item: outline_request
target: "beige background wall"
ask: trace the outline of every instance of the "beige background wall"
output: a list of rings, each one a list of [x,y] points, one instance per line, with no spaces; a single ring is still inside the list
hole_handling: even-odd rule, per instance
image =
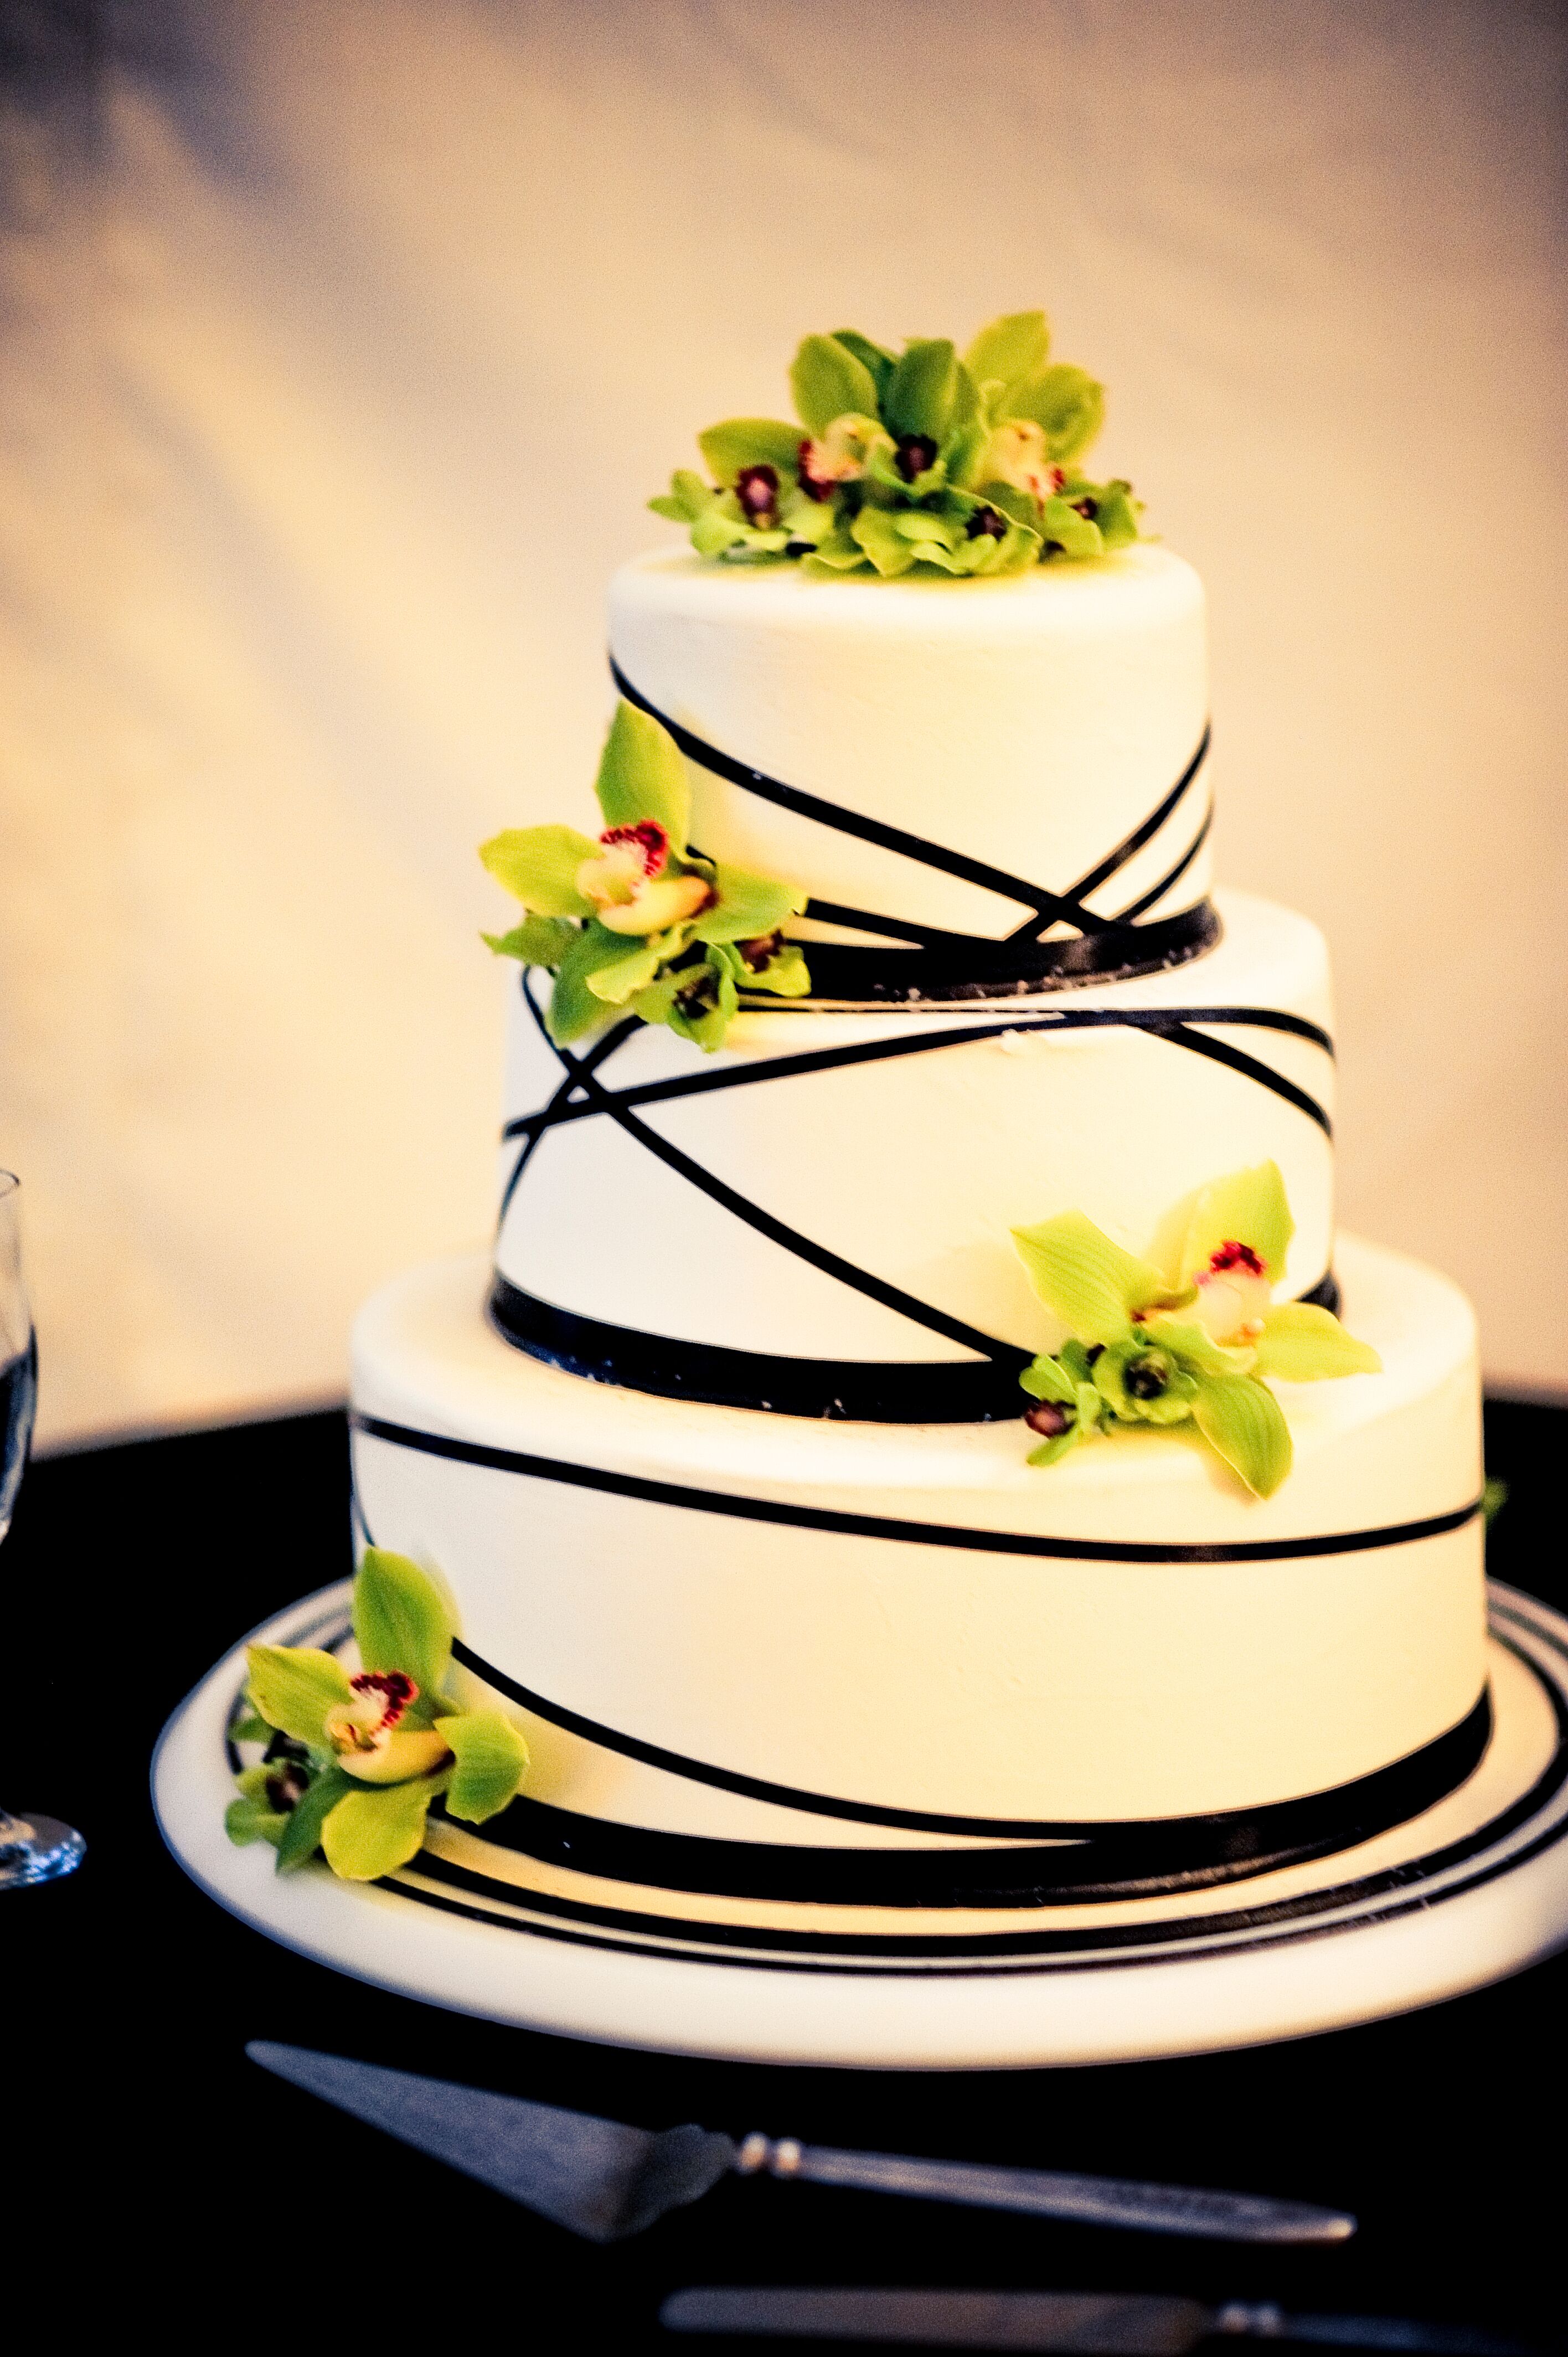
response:
[[[0,221],[1,1157],[26,1174],[49,1440],[333,1394],[355,1298],[399,1263],[486,1228],[499,1054],[500,992],[475,930],[496,911],[470,847],[495,826],[555,813],[585,791],[605,707],[599,605],[610,565],[663,531],[640,507],[711,415],[776,407],[797,335],[849,318],[877,333],[967,331],[993,311],[1044,299],[1063,350],[1112,385],[1105,459],[1134,475],[1155,527],[1200,566],[1211,589],[1222,873],[1305,908],[1330,931],[1339,973],[1345,1217],[1454,1269],[1479,1300],[1493,1378],[1518,1386],[1568,1384],[1563,1162],[1564,665],[1563,227],[1557,207],[1565,38],[1555,11],[1433,0],[1296,6],[916,0],[847,9],[811,0],[129,0],[91,11],[1,8]]]

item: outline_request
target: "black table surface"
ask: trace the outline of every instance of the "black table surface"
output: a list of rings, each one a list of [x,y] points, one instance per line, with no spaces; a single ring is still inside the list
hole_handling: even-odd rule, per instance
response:
[[[1157,2290],[1482,2324],[1560,2345],[1562,2198],[1555,2116],[1568,1991],[1568,1956],[1434,2009],[1349,2031],[1208,2057],[1073,2070],[925,2074],[769,2068],[652,2055],[504,2029],[367,1987],[285,1952],[219,1910],[162,1849],[147,1799],[147,1762],[162,1721],[245,1629],[349,1569],[345,1420],[330,1413],[103,1448],[32,1467],[3,1560],[11,1632],[0,1734],[0,1795],[75,1822],[90,1842],[86,1865],[67,1883],[0,1897],[6,1970],[5,2096],[13,2181],[3,2220],[12,2265],[28,2248],[77,2255],[59,2277],[63,2299],[116,2252],[141,2255],[128,2283],[156,2277],[171,2330],[183,2278],[208,2322],[187,2314],[174,2341],[215,2332],[231,2351],[392,2330],[399,2341],[495,2327],[519,2345],[674,2350],[655,2317],[669,2289],[697,2282],[918,2284]],[[726,2179],[700,2204],[609,2250],[591,2246],[259,2072],[242,2053],[250,2037],[289,2040],[662,2127],[682,2121],[896,2151],[958,2156],[1269,2191],[1353,2208],[1362,2229],[1346,2246],[1298,2253],[1095,2231],[768,2180]],[[1568,1606],[1561,1540],[1547,1549],[1568,1413],[1495,1404],[1487,1409],[1488,1465],[1512,1491],[1490,1541],[1495,1573]]]

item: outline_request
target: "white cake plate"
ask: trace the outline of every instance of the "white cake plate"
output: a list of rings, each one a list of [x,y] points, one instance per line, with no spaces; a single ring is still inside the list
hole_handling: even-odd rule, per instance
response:
[[[1310,2034],[1423,2007],[1503,1977],[1568,1944],[1568,1620],[1537,1600],[1493,1582],[1490,1649],[1495,1733],[1483,1760],[1462,1787],[1409,1823],[1335,1857],[1196,1893],[965,1917],[969,1939],[912,1939],[902,1910],[797,1910],[802,1930],[759,1929],[739,1910],[660,1913],[671,1896],[590,1882],[497,1849],[505,1874],[472,1870],[488,1847],[450,1827],[400,1876],[371,1887],[337,1881],[321,1863],[280,1878],[270,1846],[229,1845],[222,1815],[233,1791],[227,1733],[244,1672],[242,1643],[216,1666],[169,1720],[152,1765],[155,1803],[165,1839],[186,1869],[220,1905],[273,1939],[326,1965],[413,1998],[523,2028],[656,2050],[757,2061],[897,2069],[963,2069],[1084,2064],[1207,2051]],[[347,1636],[349,1584],[305,1599],[252,1633],[252,1641],[335,1645]],[[873,1919],[889,1936],[841,1938],[830,1926],[851,1912],[857,1927]]]

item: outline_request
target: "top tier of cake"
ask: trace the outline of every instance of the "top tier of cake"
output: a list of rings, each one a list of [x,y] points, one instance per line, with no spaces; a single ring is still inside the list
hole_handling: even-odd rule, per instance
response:
[[[609,596],[610,650],[627,692],[689,736],[695,843],[711,855],[806,884],[816,913],[799,929],[803,935],[869,942],[854,913],[878,918],[874,932],[917,940],[931,931],[992,942],[1056,941],[1118,920],[1147,930],[1144,942],[1098,960],[1095,972],[1162,963],[1203,944],[1192,923],[1170,925],[1206,899],[1208,802],[1199,758],[1208,725],[1204,598],[1197,573],[1159,545],[1143,544],[1095,565],[1046,566],[999,583],[814,581],[796,568],[718,566],[686,554],[645,555],[617,574]]]

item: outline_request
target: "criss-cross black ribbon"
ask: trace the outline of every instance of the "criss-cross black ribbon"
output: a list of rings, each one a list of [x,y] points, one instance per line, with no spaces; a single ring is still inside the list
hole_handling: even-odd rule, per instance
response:
[[[1332,1056],[1332,1042],[1322,1028],[1281,1009],[1197,1006],[1162,1009],[1056,1008],[1007,1020],[895,1033],[887,1038],[704,1070],[612,1091],[599,1076],[615,1052],[640,1026],[628,1017],[581,1056],[550,1040],[544,1012],[524,973],[521,987],[531,1016],[565,1075],[543,1109],[509,1123],[503,1135],[521,1144],[501,1202],[503,1221],[531,1156],[548,1131],[587,1117],[609,1118],[636,1143],[746,1225],[821,1272],[975,1355],[957,1361],[819,1361],[734,1350],[610,1325],[554,1306],[497,1275],[488,1308],[495,1329],[515,1345],[579,1375],[658,1394],[800,1415],[884,1422],[969,1422],[1018,1415],[1017,1378],[1032,1355],[865,1271],[753,1202],[639,1118],[639,1108],[695,1095],[972,1043],[1014,1033],[1119,1028],[1140,1030],[1216,1061],[1277,1094],[1330,1135],[1329,1116],[1319,1102],[1265,1061],[1196,1026],[1245,1026],[1302,1038]],[[1327,1271],[1305,1298],[1334,1308],[1338,1293]]]
[[[626,674],[612,653],[609,666],[619,694],[664,727],[686,758],[735,787],[782,809],[1021,905],[1031,913],[1003,939],[947,931],[812,897],[807,912],[815,919],[907,945],[890,952],[837,943],[811,943],[814,996],[872,1001],[1003,995],[1157,971],[1199,954],[1219,938],[1219,920],[1207,899],[1165,920],[1139,921],[1187,870],[1208,833],[1210,812],[1176,863],[1155,886],[1116,914],[1103,917],[1087,907],[1087,898],[1122,869],[1158,833],[1190,791],[1210,748],[1208,726],[1180,778],[1143,822],[1064,892],[1048,888],[898,827],[787,784],[717,748],[658,708]],[[1039,935],[1058,924],[1074,928],[1071,937],[1045,942]]]

